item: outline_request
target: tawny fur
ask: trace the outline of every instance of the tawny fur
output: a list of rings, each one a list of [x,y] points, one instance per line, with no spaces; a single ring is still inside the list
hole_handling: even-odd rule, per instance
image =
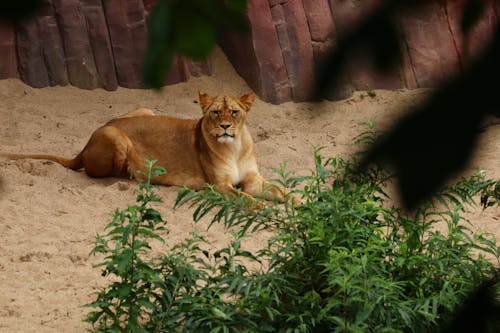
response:
[[[246,117],[255,99],[254,94],[247,94],[237,98],[229,96],[211,96],[200,93],[199,100],[203,113],[202,118],[197,120],[180,119],[166,116],[156,115],[149,109],[141,108],[130,112],[109,122],[95,131],[82,151],[74,159],[42,154],[0,154],[11,159],[22,159],[26,158],[51,160],[74,170],[84,169],[90,177],[125,177],[132,175],[137,179],[141,179],[139,171],[145,171],[145,159],[154,159],[167,170],[167,173],[152,180],[154,184],[184,186],[199,190],[206,184],[213,184],[215,190],[222,193],[237,192],[236,187],[240,187],[242,195],[251,197],[259,196],[272,200],[283,201],[282,193],[268,184],[261,175],[258,170],[253,147],[253,141],[245,124]]]

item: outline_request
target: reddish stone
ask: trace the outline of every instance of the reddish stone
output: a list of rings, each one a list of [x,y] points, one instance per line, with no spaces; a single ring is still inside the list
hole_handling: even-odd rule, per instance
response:
[[[288,80],[292,90],[292,97],[294,101],[304,101],[310,98],[313,86],[313,55],[310,35],[303,5],[300,0],[287,0],[270,7],[274,23],[275,24],[284,61],[288,76]]]
[[[252,39],[252,43],[258,68],[258,87],[260,92],[260,96],[271,103],[281,103],[291,99],[291,91],[283,57],[278,38],[269,6],[265,1],[248,1],[248,15],[251,25]],[[250,67],[245,71],[253,71]],[[246,59],[243,56],[242,60]],[[242,65],[246,66],[244,62]]]
[[[280,5],[284,3],[289,0],[268,0],[269,4],[269,5],[271,8],[276,5]]]
[[[147,35],[146,18],[158,0],[116,0],[105,2],[98,0],[42,0],[42,8],[37,17],[21,23],[14,29],[7,24],[0,25],[0,78],[18,77],[34,87],[69,83],[84,88],[102,87],[111,91],[119,85],[133,88],[142,86],[142,64]],[[274,103],[305,99],[312,83],[313,64],[318,64],[329,49],[377,5],[382,0],[248,0],[248,17],[251,24],[251,34],[245,36],[223,32],[220,43],[236,70],[262,99]],[[354,89],[410,87],[432,87],[461,69],[461,64],[467,64],[488,42],[500,14],[500,2],[485,2],[487,6],[485,14],[464,40],[459,29],[460,16],[465,0],[448,2],[429,2],[423,12],[405,11],[399,21],[403,44],[403,63],[399,75],[380,75],[372,65],[370,53],[365,51],[352,58],[346,66],[342,83],[333,96],[344,97]],[[191,75],[195,76],[211,74],[211,60],[198,62],[177,56],[166,78],[167,84],[185,81]]]
[[[18,60],[18,69],[21,80],[34,87],[45,87],[50,85],[49,75],[48,75],[43,56],[43,48],[41,44],[41,38],[39,29],[36,20],[29,20],[20,23],[16,29],[16,41]]]
[[[329,7],[328,0],[303,0],[303,4],[311,37],[314,59],[315,64],[320,64],[323,60],[325,56],[331,49],[335,40],[336,36],[335,28],[333,22],[333,18]]]
[[[15,39],[15,34],[12,25],[5,23],[0,22],[0,79],[11,78],[18,77],[16,52]]]
[[[150,13],[155,5],[156,5],[157,1],[158,0],[143,0],[144,7],[147,13]]]
[[[57,18],[62,28],[61,32],[65,50],[69,81],[75,86],[86,89],[94,89],[98,87],[97,72],[87,31],[87,24],[82,11],[81,5],[79,0],[52,0],[57,14]]]
[[[403,86],[398,72],[390,73],[381,73],[374,65],[372,54],[364,49],[362,49],[357,52],[350,54],[349,61],[345,64],[345,68],[335,88],[331,93],[330,97],[333,99],[346,98],[355,90],[363,90],[379,88],[389,89],[400,88]],[[353,29],[357,27],[364,18],[375,10],[380,5],[380,1],[376,0],[359,1],[353,0],[329,0],[330,7],[337,36],[337,40],[341,40],[347,36]]]
[[[43,47],[42,51],[45,64],[47,68],[47,72],[49,77],[50,85],[59,85],[63,86],[69,83],[67,67],[66,66],[66,57],[60,31],[56,20],[55,13],[51,0],[44,0],[39,14],[34,18],[37,22],[40,32],[40,36]]]
[[[497,16],[495,12],[494,3],[491,1],[484,1],[485,9],[482,17],[476,23],[468,34],[464,35],[461,26],[463,11],[466,1],[464,0],[456,0],[452,1],[448,0],[446,3],[446,11],[447,13],[449,26],[455,42],[458,53],[460,57],[461,65],[465,66],[471,62],[475,57],[483,51],[485,46],[489,44],[493,35],[497,20]]]
[[[291,100],[291,91],[285,66],[276,31],[268,2],[251,0],[248,3],[248,16],[251,26],[251,35],[223,34],[221,38],[221,46],[238,73],[244,78],[249,85],[260,97],[266,101],[276,104]]]
[[[233,66],[238,73],[257,94],[262,98],[273,92],[265,93],[261,83],[261,69],[256,57],[256,51],[253,45],[253,39],[251,35],[246,35],[230,32],[226,32],[222,31],[219,37],[218,43]],[[269,88],[273,89],[271,85]]]
[[[100,86],[107,90],[113,90],[117,89],[118,85],[114,63],[113,54],[107,25],[101,0],[82,0],[82,9],[87,22],[89,38],[98,75],[98,81]]]
[[[166,75],[165,81],[165,85],[168,85],[177,83],[187,81],[189,77],[187,61],[184,57],[175,56],[173,60],[169,71]]]
[[[109,30],[114,57],[116,72],[119,85],[130,88],[138,88],[142,87],[142,65],[146,44],[147,31],[145,19],[146,13],[142,2],[137,1],[117,0],[106,2],[104,8]]]
[[[330,7],[334,23],[335,28],[338,34],[345,34],[355,27],[365,16],[373,11],[379,5],[381,0],[365,0],[361,1],[357,0],[329,0]]]
[[[403,40],[401,49],[402,53],[401,76],[402,83],[404,87],[410,89],[414,89],[418,88],[418,86],[410,56],[408,51],[408,47],[405,40]]]
[[[329,5],[327,0],[303,0],[303,5],[309,28],[311,37],[311,40],[321,42],[331,39],[335,39],[335,28],[333,22],[333,18],[331,14]]]
[[[187,59],[187,64],[188,70],[191,76],[198,77],[205,75],[208,76],[212,75],[213,71],[212,65],[210,57],[209,58],[203,61],[199,61]]]
[[[445,11],[441,4],[434,2],[429,2],[417,11],[402,11],[400,16],[401,28],[404,33],[409,56],[416,81],[418,87],[432,87],[436,85],[452,75],[457,74],[460,70],[460,63],[459,58],[452,35],[449,28]]]

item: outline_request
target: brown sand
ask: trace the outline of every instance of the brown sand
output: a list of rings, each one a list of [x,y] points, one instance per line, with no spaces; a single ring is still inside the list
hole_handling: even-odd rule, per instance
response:
[[[89,255],[95,236],[110,221],[109,214],[116,208],[123,208],[135,201],[135,183],[129,180],[88,178],[84,173],[68,170],[52,162],[31,160],[9,161],[0,159],[0,332],[83,332],[90,327],[82,321],[87,311],[82,305],[94,299],[93,292],[105,284],[99,270],[92,267],[99,260]],[[215,74],[211,77],[193,78],[189,82],[167,87],[162,92],[123,89],[113,92],[100,90],[88,91],[67,87],[33,89],[16,80],[0,80],[0,152],[51,153],[69,157],[77,154],[83,147],[92,131],[110,119],[138,107],[148,107],[159,113],[191,118],[200,116],[199,106],[194,101],[199,91],[215,94],[239,95],[249,91],[248,86],[234,71],[219,50],[214,54]],[[301,174],[308,173],[313,166],[312,151],[314,146],[325,146],[324,154],[328,156],[348,154],[353,151],[353,139],[360,130],[358,124],[373,117],[379,126],[385,127],[401,115],[401,108],[406,109],[422,100],[429,93],[424,90],[407,91],[377,91],[373,98],[362,92],[347,100],[316,105],[287,103],[275,107],[257,100],[249,116],[248,124],[256,143],[256,152],[261,171],[266,177],[273,177],[272,168],[286,160],[289,169]],[[221,226],[215,226],[206,233],[206,223],[193,224],[189,208],[171,209],[178,189],[162,187],[159,191],[165,202],[160,209],[168,221],[169,234],[165,236],[169,246],[180,242],[194,229],[204,232],[208,240],[220,245],[229,238]],[[492,177],[500,178],[500,125],[492,124],[482,136],[476,156],[468,169],[469,173],[481,168],[489,170]],[[484,212],[478,208],[470,214],[475,224],[500,236],[500,212],[494,209]],[[258,247],[265,241],[266,235],[262,234],[251,246]]]

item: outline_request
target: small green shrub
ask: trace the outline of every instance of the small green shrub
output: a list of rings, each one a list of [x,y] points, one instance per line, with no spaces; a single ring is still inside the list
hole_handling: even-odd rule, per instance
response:
[[[303,202],[297,206],[293,200],[287,200],[284,205],[267,205],[263,210],[249,210],[245,198],[219,194],[212,190],[197,192],[187,189],[180,190],[176,205],[190,204],[194,209],[193,217],[196,221],[210,216],[212,223],[222,223],[232,231],[233,240],[226,246],[214,251],[204,250],[205,240],[196,234],[171,250],[165,257],[157,259],[154,265],[129,255],[124,258],[123,239],[125,231],[120,221],[104,238],[99,236],[95,251],[109,254],[103,265],[105,273],[120,277],[120,282],[114,283],[98,296],[98,300],[90,305],[100,310],[89,314],[89,321],[98,324],[99,330],[169,332],[430,332],[448,320],[459,303],[485,279],[497,274],[500,250],[493,235],[473,231],[469,222],[464,217],[464,205],[474,204],[474,198],[479,195],[484,206],[498,205],[498,181],[487,180],[482,173],[463,179],[456,185],[441,192],[414,212],[408,213],[392,205],[383,188],[391,178],[383,168],[375,166],[363,171],[357,170],[356,158],[349,160],[338,158],[322,159],[319,148],[314,154],[315,170],[308,177],[295,177],[284,166],[277,171],[276,184],[301,196]],[[250,253],[242,247],[242,240],[260,229],[273,229],[274,235],[262,249]],[[142,237],[157,238],[154,227]],[[107,247],[108,238],[116,244],[114,248]],[[126,238],[131,237],[136,228],[131,228]],[[138,271],[144,272],[139,277],[131,278]],[[154,221],[163,221],[153,213]],[[359,138],[370,140],[370,134]],[[299,182],[302,190],[294,189]],[[261,269],[251,269],[256,263]]]
[[[154,192],[151,183],[151,178],[166,172],[161,168],[153,168],[155,161],[147,161],[146,181],[139,184],[139,189],[137,199],[137,205],[128,206],[126,210],[115,210],[111,223],[106,226],[107,233],[103,236],[97,235],[94,248],[90,254],[101,254],[105,256],[103,261],[96,266],[103,269],[102,276],[112,276],[115,281],[97,294],[97,300],[86,306],[100,309],[89,313],[86,320],[94,325],[94,332],[149,332],[142,328],[143,324],[150,321],[151,313],[158,312],[159,306],[154,300],[161,295],[166,286],[159,271],[146,258],[150,246],[148,241],[153,239],[164,242],[157,232],[164,229],[165,222],[159,212],[150,207],[150,202],[160,202],[161,200]]]

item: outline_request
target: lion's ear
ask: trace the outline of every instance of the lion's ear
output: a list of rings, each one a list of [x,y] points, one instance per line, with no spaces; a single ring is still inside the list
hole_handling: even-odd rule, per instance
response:
[[[213,103],[213,98],[207,94],[200,92],[199,93],[199,103],[204,113],[208,107]]]
[[[253,93],[249,93],[240,97],[239,100],[245,107],[245,110],[248,112],[250,109],[255,100],[255,96]]]

